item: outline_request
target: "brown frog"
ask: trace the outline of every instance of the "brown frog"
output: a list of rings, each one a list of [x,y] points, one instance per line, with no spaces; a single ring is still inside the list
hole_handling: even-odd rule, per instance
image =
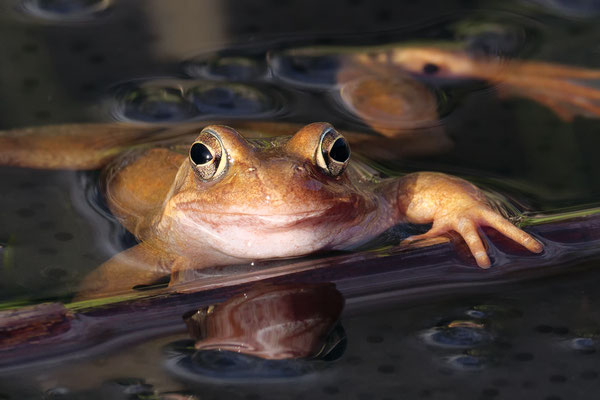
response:
[[[414,133],[415,129],[430,129],[438,125],[437,99],[427,86],[415,78],[433,83],[472,79],[489,83],[499,94],[523,97],[533,100],[547,107],[563,120],[570,121],[576,116],[600,118],[600,91],[595,83],[600,77],[600,70],[536,61],[518,60],[480,54],[472,54],[447,42],[444,46],[395,44],[377,46],[353,47],[349,46],[292,48],[269,54],[270,67],[280,79],[287,79],[299,85],[310,85],[310,81],[290,75],[283,65],[287,62],[314,60],[324,57],[337,60],[336,82],[319,86],[338,93],[336,97],[343,106],[377,131],[388,137],[409,133]]]
[[[293,136],[247,139],[234,128],[222,125],[212,125],[202,128],[184,125],[170,128],[111,125],[69,125],[0,132],[0,165],[42,168],[67,168],[96,169],[107,163],[102,181],[107,203],[114,214],[141,243],[106,261],[86,278],[81,289],[81,297],[90,298],[129,291],[136,285],[149,284],[166,275],[178,276],[180,272],[214,266],[252,262],[256,260],[300,256],[319,251],[353,249],[393,226],[402,223],[433,224],[427,233],[406,239],[410,241],[437,236],[449,231],[456,231],[463,237],[478,265],[485,269],[491,265],[478,226],[490,226],[536,254],[544,249],[539,242],[504,218],[490,207],[482,191],[464,180],[439,173],[422,172],[391,179],[379,179],[365,175],[366,166],[351,157],[349,142],[354,136],[345,136],[326,123],[315,123],[299,128],[290,124],[260,123],[237,123],[237,128],[251,136],[266,132],[287,133]],[[136,142],[133,150],[122,151]]]

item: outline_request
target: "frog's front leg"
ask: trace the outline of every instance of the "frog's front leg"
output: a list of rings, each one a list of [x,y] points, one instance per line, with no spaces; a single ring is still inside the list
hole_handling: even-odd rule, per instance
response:
[[[169,275],[171,270],[171,266],[177,258],[168,253],[157,249],[145,243],[141,243],[116,255],[98,267],[86,276],[80,286],[75,300],[82,300],[126,294],[132,290],[135,286],[152,284]]]
[[[514,225],[492,209],[488,204],[482,191],[464,180],[439,173],[424,172],[407,175],[399,180],[397,184],[397,206],[400,213],[405,217],[408,222],[420,224],[433,223],[432,228],[424,234],[411,237],[405,240],[411,241],[438,236],[449,231],[455,231],[462,236],[480,267],[485,268],[490,267],[490,261],[478,229],[479,226],[489,226],[535,253],[539,253],[543,250],[543,246],[531,236]]]
[[[209,267],[239,263],[244,261],[215,251],[207,248],[195,256],[181,254],[174,251],[162,250],[164,243],[155,243],[143,242],[116,255],[101,265],[85,277],[76,296],[76,301],[120,295],[131,293],[135,287],[155,284],[165,278],[170,278],[169,287],[194,279],[194,271]]]

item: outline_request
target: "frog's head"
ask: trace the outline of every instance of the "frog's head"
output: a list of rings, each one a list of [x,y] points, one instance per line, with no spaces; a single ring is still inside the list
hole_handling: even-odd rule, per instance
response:
[[[188,160],[181,166],[162,215],[175,222],[188,238],[202,236],[202,240],[210,242],[213,247],[221,249],[239,241],[226,253],[238,255],[240,246],[247,250],[261,241],[262,245],[250,252],[252,256],[265,257],[304,254],[317,249],[329,247],[327,236],[336,237],[335,233],[363,219],[368,210],[372,209],[370,198],[352,182],[346,168],[350,160],[350,148],[345,138],[328,123],[314,123],[306,126],[290,137],[252,141],[246,139],[230,127],[215,125],[204,128],[190,147]],[[289,240],[290,251],[273,252],[267,238],[270,234],[277,243]]]

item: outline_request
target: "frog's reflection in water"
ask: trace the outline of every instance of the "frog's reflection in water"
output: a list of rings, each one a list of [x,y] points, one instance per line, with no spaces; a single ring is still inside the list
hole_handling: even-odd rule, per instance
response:
[[[346,338],[344,330],[338,321],[344,306],[344,298],[332,283],[299,284],[258,284],[222,303],[186,313],[184,317],[189,332],[195,342],[185,340],[170,344],[165,350],[169,359],[167,364],[172,372],[181,377],[194,380],[210,378],[232,380],[282,378],[298,376],[326,368],[327,362],[339,358],[345,350]]]

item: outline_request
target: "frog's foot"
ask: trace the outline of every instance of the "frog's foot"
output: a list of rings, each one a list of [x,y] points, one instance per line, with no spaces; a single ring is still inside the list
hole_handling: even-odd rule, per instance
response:
[[[479,226],[489,226],[526,248],[530,251],[536,253],[541,253],[544,247],[529,234],[518,228],[499,214],[484,205],[477,205],[464,210],[447,214],[434,220],[432,228],[426,233],[419,235],[414,235],[404,240],[410,243],[417,240],[436,237],[450,231],[455,231],[460,234],[467,244],[479,267],[484,268],[490,267],[491,263],[489,258],[480,233]]]
[[[556,113],[563,120],[570,121],[577,115],[593,118],[600,118],[600,70],[596,70],[556,65],[546,63],[530,62],[522,62],[511,65],[508,74],[504,75],[498,88],[501,94],[509,94],[526,97],[536,101],[546,106]]]

